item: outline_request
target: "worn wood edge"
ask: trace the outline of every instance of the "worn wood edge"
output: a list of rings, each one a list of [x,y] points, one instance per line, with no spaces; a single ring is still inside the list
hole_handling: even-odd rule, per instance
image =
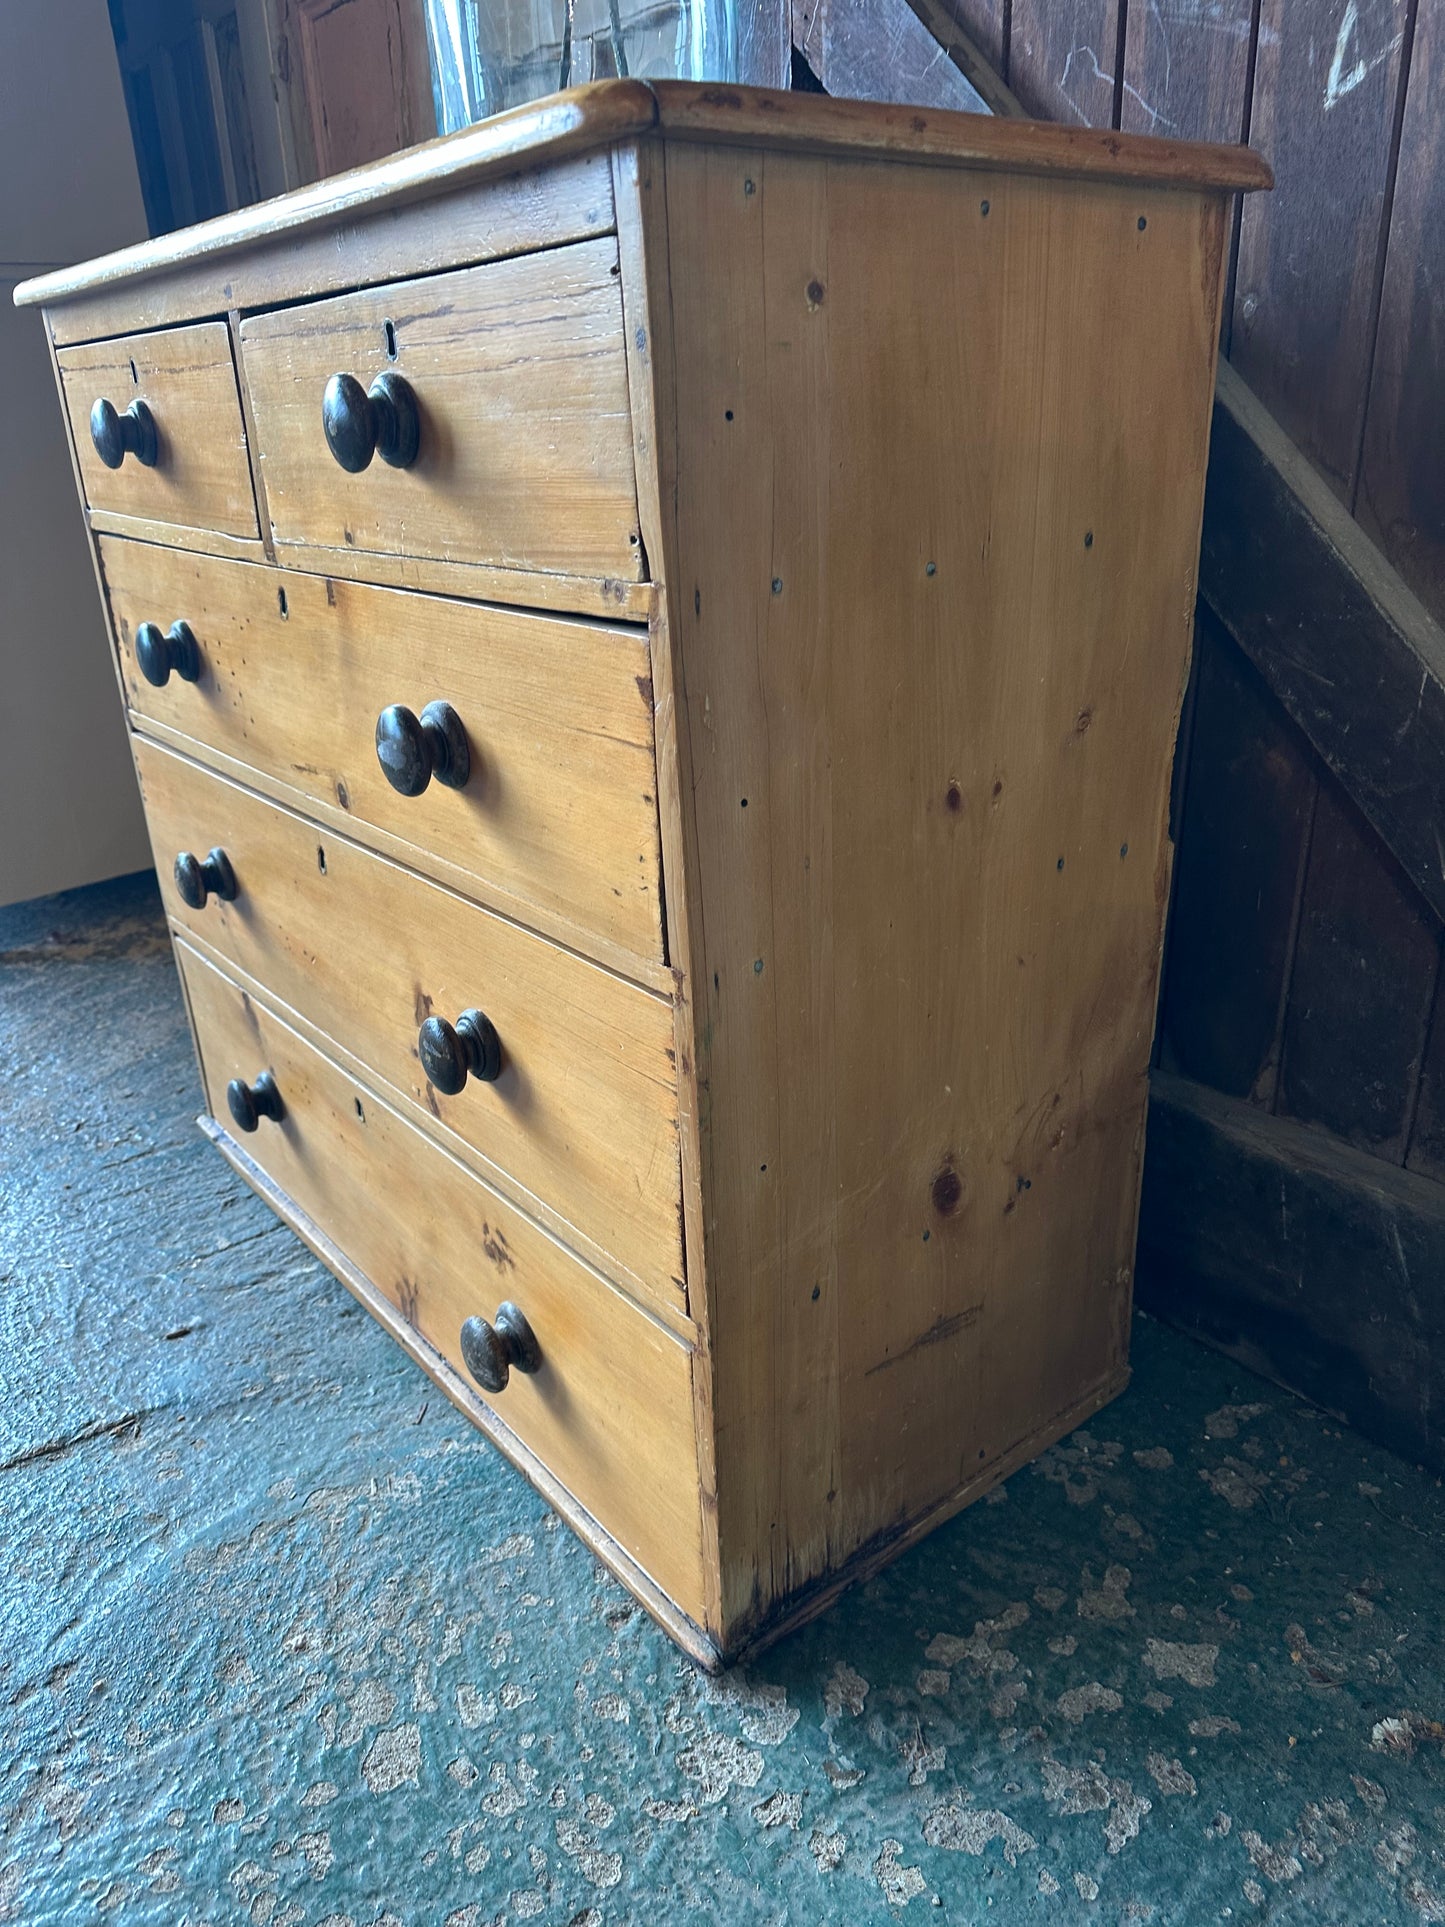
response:
[[[1170,1073],[1154,1071],[1138,1265],[1140,1306],[1415,1461],[1445,1470],[1445,1428],[1439,1416],[1438,1379],[1445,1320],[1436,1285],[1445,1267],[1445,1186],[1356,1148],[1318,1127],[1275,1116]]]
[[[1081,1397],[1035,1429],[982,1470],[917,1513],[884,1530],[855,1551],[840,1567],[812,1585],[802,1596],[794,1595],[772,1609],[763,1621],[734,1642],[725,1638],[721,1650],[727,1665],[745,1656],[750,1660],[830,1608],[844,1591],[868,1579],[1092,1416],[1125,1390],[1132,1372],[1126,1362]]]
[[[82,505],[92,534],[114,535],[186,552],[216,555],[223,559],[266,563],[271,560],[262,539],[237,537],[201,527],[165,523],[115,512],[86,508],[82,493]]]
[[[1438,916],[1445,917],[1445,633],[1237,373],[1224,361],[1219,365],[1199,582],[1206,601]],[[1359,725],[1370,716],[1378,726],[1366,734]]]
[[[382,856],[397,865],[542,938],[584,962],[596,964],[639,989],[670,1002],[674,994],[674,975],[661,960],[636,953],[549,908],[518,896],[406,839],[358,818],[356,813],[292,787],[286,782],[164,722],[131,709],[127,713],[133,734],[155,741]]]
[[[676,987],[674,1006],[683,1243],[688,1309],[695,1326],[692,1378],[695,1441],[702,1502],[708,1625],[720,1631],[724,1619],[709,1296],[693,985],[695,964],[702,958],[700,898],[691,882],[700,872],[690,857],[692,776],[685,707],[677,698],[681,666],[672,635],[667,582],[676,547],[677,476],[675,380],[666,196],[666,148],[655,138],[613,155],[614,191],[637,464],[639,517],[652,574],[659,584],[659,605],[650,630],[659,825],[662,853],[664,928]]]
[[[273,551],[274,564],[300,573],[439,594],[505,608],[584,617],[589,620],[643,625],[651,619],[658,602],[654,583],[610,577],[588,577],[512,569],[503,566],[276,542]]]
[[[233,307],[227,311],[226,321],[233,371],[241,413],[248,468],[252,485],[253,501],[263,553],[270,560],[274,554],[272,527],[267,500],[266,485],[259,458],[259,439],[257,435],[248,374],[240,349],[240,312]]]
[[[350,1259],[247,1154],[215,1119],[203,1112],[197,1125],[241,1178],[335,1276],[425,1374],[487,1438],[683,1651],[708,1673],[722,1671],[723,1657],[713,1639],[673,1602],[642,1567],[571,1494],[546,1466],[466,1383],[445,1358],[417,1333]]]
[[[160,330],[200,318],[223,318],[232,308],[243,314],[546,251],[613,232],[610,173],[604,149],[588,149],[556,161],[453,187],[440,183],[429,197],[393,207],[383,207],[267,245],[263,242],[211,259],[184,260],[151,274],[117,282],[45,307],[45,325],[58,345],[76,346],[141,330]],[[589,173],[607,188],[594,208],[578,192]]]
[[[908,5],[934,40],[940,44],[954,65],[978,95],[990,113],[1001,118],[1028,119],[1027,111],[998,73],[982,50],[940,0],[907,0]]]
[[[449,190],[542,164],[643,133],[655,124],[658,104],[651,88],[639,80],[610,80],[589,84],[497,115],[468,128],[208,222],[113,253],[83,265],[23,281],[13,292],[16,306],[59,303],[178,267],[352,220],[373,211],[406,205],[443,187]]]
[[[831,157],[866,157],[1102,180],[1185,190],[1252,191],[1274,185],[1269,164],[1249,147],[1171,141],[1149,136],[884,103],[844,100],[818,94],[656,80],[649,83],[658,102],[658,130],[664,138],[826,153]]]
[[[695,1340],[695,1327],[670,1286],[639,1275],[509,1171],[486,1156],[333,1036],[195,931],[171,918],[168,922],[174,943],[192,949],[217,971],[282,1019],[299,1037],[388,1106],[500,1196],[510,1206],[559,1243],[646,1316],[691,1346]]]
[[[598,82],[486,119],[475,126],[223,217],[67,269],[22,281],[13,291],[16,306],[57,305],[123,284],[416,201],[443,186],[455,188],[641,136],[656,126],[669,138],[732,142],[959,165],[1000,167],[1047,174],[1082,175],[1184,188],[1248,191],[1273,185],[1268,163],[1248,148],[1170,141],[1143,136],[754,88],[620,79]]]

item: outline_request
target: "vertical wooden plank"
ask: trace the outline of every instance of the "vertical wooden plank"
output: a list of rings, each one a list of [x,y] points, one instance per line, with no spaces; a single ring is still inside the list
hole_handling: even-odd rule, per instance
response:
[[[1253,19],[1253,0],[1217,0],[1205,7],[1196,0],[1133,0],[1128,9],[1120,125],[1124,130],[1177,139],[1234,142],[1242,139]]]
[[[1120,0],[1014,0],[1010,26],[1009,83],[1032,117],[1104,127],[1113,124]]]
[[[1445,971],[1437,979],[1422,1070],[1419,1095],[1406,1162],[1411,1171],[1445,1182]]]
[[[1403,1162],[1440,952],[1440,926],[1338,786],[1327,780],[1321,785],[1300,919],[1298,945],[1285,1025],[1278,1108],[1283,1113],[1324,1126],[1364,1149]]]
[[[1375,319],[1380,232],[1386,204],[1407,0],[1262,0],[1249,140],[1274,165],[1275,191],[1249,199],[1243,213],[1230,352],[1233,364],[1343,500],[1351,496],[1361,432]]]
[[[1445,622],[1445,338],[1445,9],[1436,2],[1419,9],[1415,29],[1356,515],[1436,617]]]
[[[1177,864],[1178,878],[1170,932],[1169,962],[1161,1015],[1161,1065],[1226,1094],[1268,1103],[1274,1090],[1275,1046],[1314,780],[1308,751],[1259,677],[1208,611],[1201,606],[1197,634],[1197,686],[1194,735]]]

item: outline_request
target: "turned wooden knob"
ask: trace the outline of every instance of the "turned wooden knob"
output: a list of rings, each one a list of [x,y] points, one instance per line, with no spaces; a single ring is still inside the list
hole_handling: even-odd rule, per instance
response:
[[[203,861],[187,850],[177,854],[174,865],[174,880],[178,891],[184,902],[194,910],[203,909],[210,895],[214,894],[223,901],[232,901],[238,896],[238,887],[233,868],[224,850],[214,847]]]
[[[280,1123],[286,1112],[274,1078],[269,1071],[262,1071],[250,1086],[238,1078],[231,1080],[227,1087],[227,1103],[232,1119],[240,1130],[247,1133],[255,1132],[262,1117]]]
[[[322,419],[328,446],[339,465],[351,474],[365,471],[376,453],[391,467],[409,468],[417,457],[420,439],[420,415],[414,391],[404,378],[388,371],[379,375],[365,391],[354,375],[336,372],[328,381],[322,399]]]
[[[144,679],[155,687],[164,687],[173,671],[185,682],[196,683],[201,674],[201,657],[196,637],[186,622],[178,620],[165,633],[153,622],[142,622],[136,630],[134,648],[137,664]]]
[[[542,1364],[541,1352],[528,1321],[515,1303],[503,1302],[493,1324],[478,1316],[469,1317],[461,1326],[460,1343],[464,1362],[469,1373],[484,1391],[497,1394],[507,1387],[511,1366],[528,1375],[537,1372]]]
[[[120,468],[127,454],[133,454],[142,466],[154,467],[158,458],[158,436],[153,416],[145,402],[137,399],[121,414],[107,398],[94,401],[90,416],[90,434],[95,451],[104,465],[113,470]]]
[[[471,762],[468,739],[460,717],[448,702],[435,701],[426,705],[419,718],[404,705],[393,705],[382,711],[376,725],[376,750],[381,769],[392,788],[408,797],[421,795],[434,775],[441,784],[459,790],[469,781]]]
[[[495,1081],[501,1072],[501,1048],[498,1033],[484,1013],[474,1008],[462,1012],[454,1026],[441,1017],[428,1017],[419,1032],[419,1057],[427,1079],[438,1092],[451,1097],[463,1091],[469,1075],[486,1082]]]

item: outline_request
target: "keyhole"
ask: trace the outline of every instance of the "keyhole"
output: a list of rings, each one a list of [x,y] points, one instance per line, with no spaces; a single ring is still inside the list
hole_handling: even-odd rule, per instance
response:
[[[386,346],[386,353],[389,359],[394,361],[398,355],[394,322],[389,319],[384,322],[384,330]]]
[[[138,386],[138,373],[135,361],[132,357],[129,364],[132,376],[133,384]]]
[[[324,847],[317,845],[317,854],[318,868],[321,875],[325,876],[327,873],[327,868]]]
[[[284,620],[288,618],[289,612],[286,592],[283,585],[277,590],[279,616]]]

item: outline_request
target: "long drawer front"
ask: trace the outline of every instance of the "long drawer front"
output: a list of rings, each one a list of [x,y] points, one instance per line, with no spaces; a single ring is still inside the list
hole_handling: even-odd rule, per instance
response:
[[[234,1136],[225,1091],[233,1078],[252,1086],[263,1071],[272,1078],[282,1116],[263,1118],[241,1142],[248,1155],[470,1385],[459,1341],[460,1326],[471,1316],[494,1321],[502,1301],[518,1306],[536,1339],[542,1363],[533,1374],[513,1368],[502,1392],[484,1396],[500,1418],[666,1593],[697,1619],[703,1618],[701,1523],[692,1412],[691,1351],[372,1092],[307,1043],[259,998],[248,995],[192,948],[176,944],[198,1037],[209,1109]]]
[[[486,1162],[486,1172],[641,1295],[678,1310],[686,1307],[680,1224],[681,1181],[671,1005],[654,995],[429,881],[154,743],[136,739],[137,762],[163,893],[172,919],[385,1081],[426,1128],[448,1134]],[[472,1074],[456,1094],[444,1095],[429,1082],[419,1058],[419,1028],[433,1015],[456,1027],[463,1012],[482,1012],[500,1043],[500,1064],[491,1080]],[[191,895],[209,892],[199,909],[183,898],[173,866],[181,852],[193,856]],[[231,901],[209,886],[218,879],[235,892]]]
[[[543,907],[651,961],[661,958],[660,866],[649,651],[641,632],[547,618],[107,538],[100,549],[128,700],[137,716],[156,721],[415,847],[420,868],[430,852],[478,880],[479,889]],[[449,704],[466,743],[467,768],[435,766],[419,723],[430,704]],[[390,717],[387,747],[397,779],[423,784],[419,794],[399,793],[384,774],[376,748],[379,717],[400,706],[410,714]]]

